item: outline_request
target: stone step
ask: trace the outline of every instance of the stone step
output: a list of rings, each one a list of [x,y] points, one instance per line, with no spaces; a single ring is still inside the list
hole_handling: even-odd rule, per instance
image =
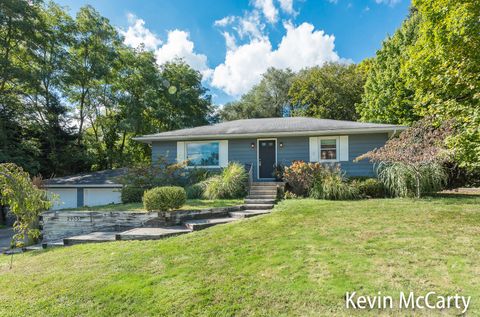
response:
[[[187,233],[193,231],[182,226],[173,226],[171,227],[167,227],[149,228],[145,227],[141,228],[137,228],[120,233],[116,234],[116,240],[156,240]]]
[[[186,221],[183,223],[187,229],[194,231],[201,230],[215,225],[228,223],[237,220],[233,218],[213,218],[211,219],[204,219],[190,220]]]
[[[277,191],[263,190],[250,190],[249,193],[251,195],[276,195],[277,193]]]
[[[244,207],[245,210],[266,210],[271,209],[275,206],[272,204],[245,204]]]
[[[253,185],[249,187],[251,188],[249,189],[260,189],[273,190],[277,190],[277,186],[271,186],[257,185]]]
[[[277,196],[272,194],[255,194],[253,195],[251,194],[247,196],[246,199],[274,199],[272,200],[276,199]]]
[[[273,204],[277,201],[274,199],[248,199],[248,198],[244,200],[245,205],[246,204]]]
[[[272,211],[268,210],[243,210],[245,211],[231,212],[230,211],[230,216],[233,218],[247,218],[256,216],[270,213]]]
[[[115,241],[116,235],[120,232],[114,232],[110,231],[108,232],[94,232],[87,234],[74,236],[63,239],[63,244],[66,246],[78,244],[89,243],[95,243],[110,242]]]
[[[253,182],[252,181],[251,186],[271,186],[284,185],[284,183],[282,182]]]

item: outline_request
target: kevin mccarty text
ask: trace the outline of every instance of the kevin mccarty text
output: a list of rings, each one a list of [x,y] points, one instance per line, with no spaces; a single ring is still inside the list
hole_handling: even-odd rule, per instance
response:
[[[351,309],[393,309],[395,308],[408,310],[419,309],[425,309],[438,310],[454,308],[460,310],[462,314],[467,311],[471,300],[471,296],[462,296],[457,294],[448,296],[440,295],[433,291],[427,293],[422,295],[418,295],[413,292],[400,292],[398,297],[383,295],[379,292],[378,295],[373,296],[363,295],[357,295],[357,292],[353,291],[354,292],[347,292],[345,297],[346,303],[346,308]]]

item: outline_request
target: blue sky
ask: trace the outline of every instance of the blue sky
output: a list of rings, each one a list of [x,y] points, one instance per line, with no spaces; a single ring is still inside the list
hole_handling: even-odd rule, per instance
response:
[[[330,61],[347,62],[357,62],[374,55],[384,38],[395,31],[408,14],[409,0],[252,0],[232,1],[210,0],[139,1],[129,0],[57,0],[58,3],[69,8],[72,15],[83,5],[90,4],[115,25],[125,37],[126,44],[133,46],[144,43],[145,47],[155,51],[159,63],[180,56],[204,75],[204,84],[209,88],[215,103],[220,104],[236,99],[260,80],[263,72],[270,66],[296,70]]]

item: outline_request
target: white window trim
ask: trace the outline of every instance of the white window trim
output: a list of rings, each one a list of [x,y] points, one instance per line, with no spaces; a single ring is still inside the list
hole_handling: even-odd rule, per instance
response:
[[[339,154],[340,146],[340,137],[338,136],[326,136],[324,137],[318,137],[318,162],[326,162],[324,163],[333,162],[339,162],[340,160],[340,152]],[[321,153],[322,149],[321,144],[321,140],[333,140],[331,139],[335,139],[336,143],[336,159],[321,159]]]
[[[181,162],[186,161],[188,156],[187,149],[188,144],[202,144],[215,143],[219,143],[219,165],[205,165],[185,166],[186,169],[202,168],[206,168],[215,169],[222,168],[222,161],[226,160],[228,165],[228,141],[226,140],[203,140],[201,141],[189,141],[177,142],[178,146],[180,146],[180,156],[177,152],[177,161]],[[226,146],[226,154],[222,153],[222,146]],[[227,155],[227,158],[222,158],[223,155]],[[177,147],[177,151],[179,150]]]

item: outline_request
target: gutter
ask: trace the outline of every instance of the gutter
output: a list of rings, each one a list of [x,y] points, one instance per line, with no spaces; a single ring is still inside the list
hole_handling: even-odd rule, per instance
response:
[[[279,137],[283,136],[287,137],[294,136],[310,136],[331,135],[352,134],[387,133],[402,131],[408,128],[404,126],[396,126],[391,128],[373,128],[351,129],[341,129],[317,131],[280,132],[260,133],[226,134],[215,134],[193,135],[163,136],[143,136],[132,138],[133,140],[149,144],[153,141],[172,141],[195,140],[207,140],[230,139],[255,138],[272,137]]]

